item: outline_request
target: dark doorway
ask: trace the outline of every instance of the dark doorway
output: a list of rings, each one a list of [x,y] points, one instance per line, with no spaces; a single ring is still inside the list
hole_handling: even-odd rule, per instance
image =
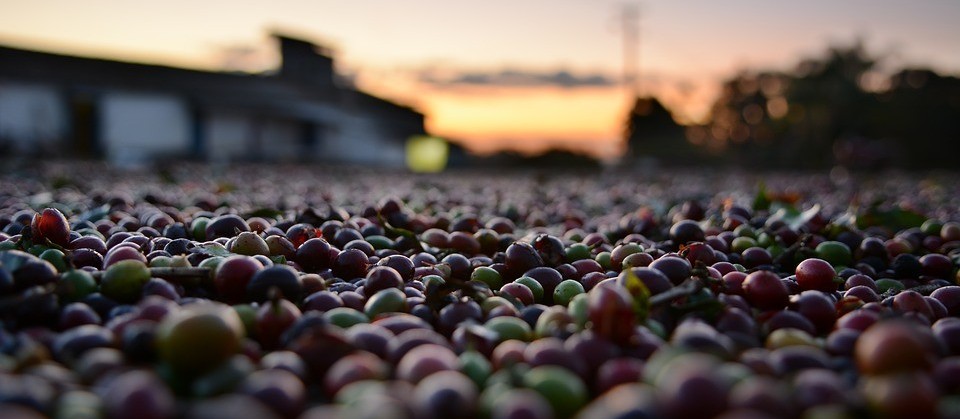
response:
[[[207,160],[207,133],[206,126],[208,117],[205,112],[201,110],[198,106],[194,105],[191,110],[191,149],[193,157],[199,160]]]
[[[76,157],[91,158],[103,158],[103,152],[99,137],[99,113],[95,98],[88,94],[76,94],[70,97],[70,124],[71,141],[70,148]]]
[[[314,161],[317,154],[317,148],[322,140],[323,126],[310,121],[301,121],[299,124],[299,139],[301,152],[299,158],[303,161]]]

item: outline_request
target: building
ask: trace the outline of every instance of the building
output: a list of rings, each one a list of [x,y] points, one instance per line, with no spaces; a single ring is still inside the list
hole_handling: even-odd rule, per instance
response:
[[[404,166],[404,143],[409,136],[425,134],[422,113],[337,83],[334,62],[329,51],[310,42],[276,34],[283,62],[277,72],[256,75],[206,71],[65,55],[0,46],[0,153],[7,155],[33,155],[100,158],[119,164],[134,164],[161,159],[190,159],[217,162],[244,161],[320,161],[347,164],[372,164],[396,167]]]

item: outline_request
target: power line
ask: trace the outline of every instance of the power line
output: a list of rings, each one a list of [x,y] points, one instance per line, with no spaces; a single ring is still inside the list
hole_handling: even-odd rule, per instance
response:
[[[621,10],[621,27],[623,38],[623,83],[628,92],[638,98],[641,92],[640,86],[639,69],[640,58],[639,55],[639,20],[640,16],[639,5],[635,3],[625,3]]]

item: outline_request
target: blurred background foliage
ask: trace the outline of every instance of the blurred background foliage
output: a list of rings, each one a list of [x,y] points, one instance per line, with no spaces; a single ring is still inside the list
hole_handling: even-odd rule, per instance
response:
[[[900,69],[886,75],[877,69],[883,58],[870,56],[859,41],[849,45],[830,47],[821,57],[803,60],[791,71],[750,70],[742,72],[724,82],[721,95],[712,105],[708,121],[699,125],[678,126],[669,112],[655,97],[638,97],[627,120],[625,134],[628,151],[622,163],[652,162],[670,166],[694,165],[731,166],[760,169],[775,168],[815,169],[837,166],[861,170],[892,168],[916,169],[957,168],[960,154],[960,79],[921,68]]]

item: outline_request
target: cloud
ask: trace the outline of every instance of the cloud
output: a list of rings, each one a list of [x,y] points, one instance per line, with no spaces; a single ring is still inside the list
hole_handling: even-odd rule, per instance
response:
[[[429,70],[421,72],[419,78],[421,82],[439,87],[546,87],[550,86],[564,88],[603,87],[613,87],[619,85],[619,80],[599,73],[580,75],[564,70],[548,71],[544,72],[510,69],[504,69],[499,71],[489,72],[460,72],[445,76],[437,76],[434,72]]]

